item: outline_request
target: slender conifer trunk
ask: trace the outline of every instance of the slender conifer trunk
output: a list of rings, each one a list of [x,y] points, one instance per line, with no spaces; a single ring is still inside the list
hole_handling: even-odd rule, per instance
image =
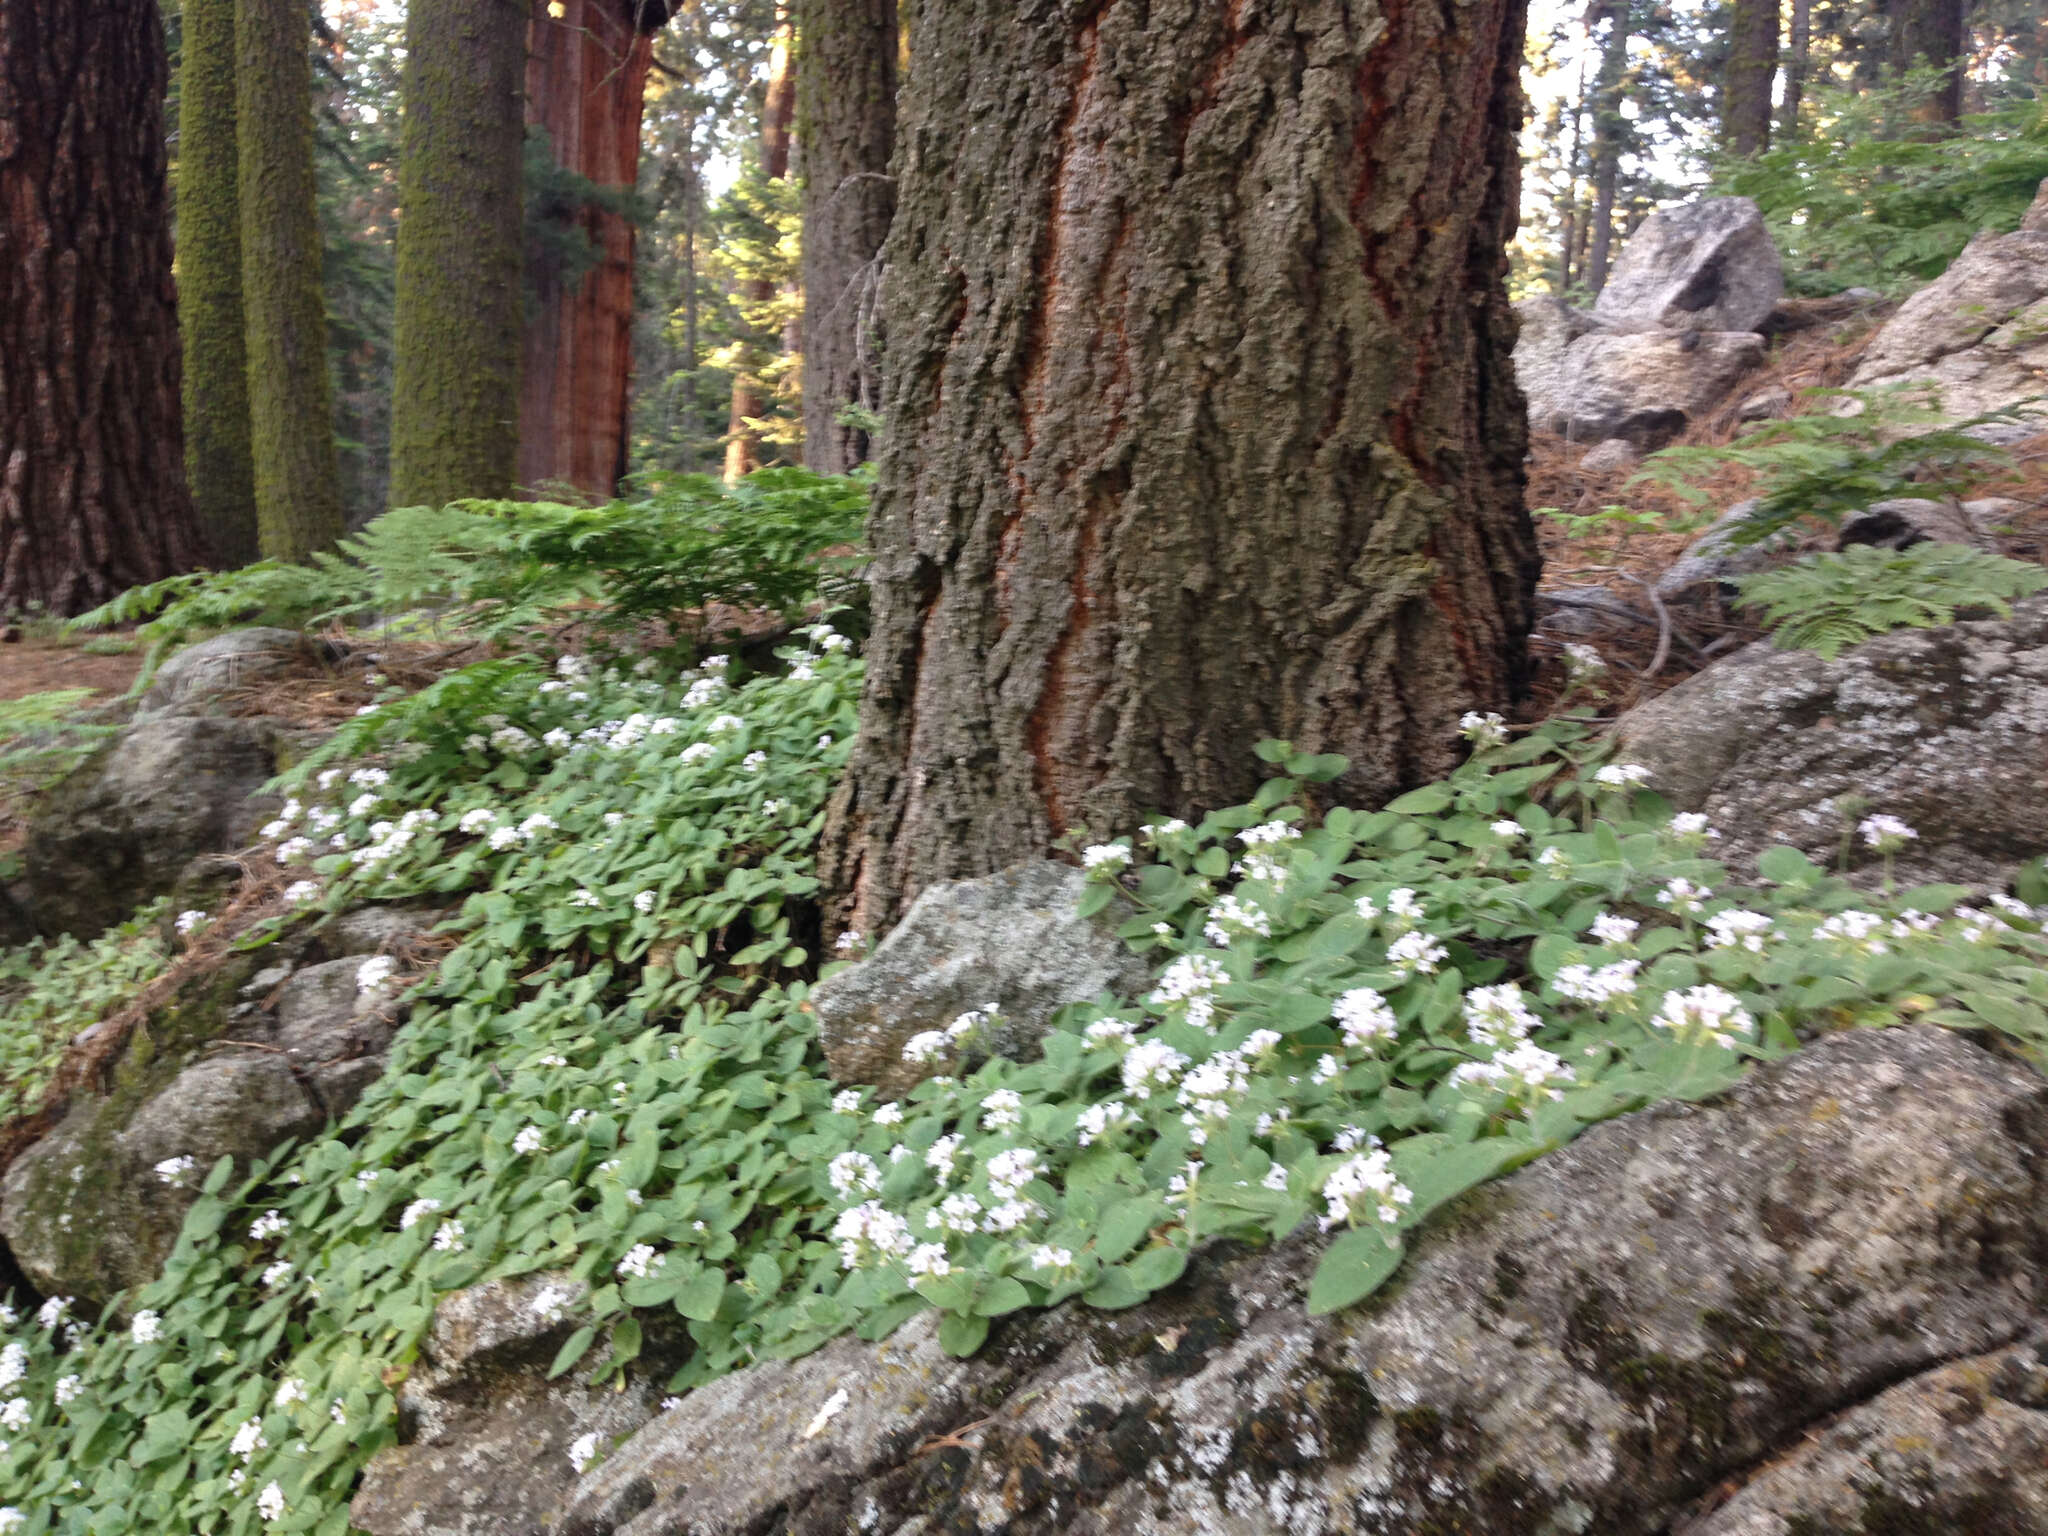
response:
[[[760,154],[763,177],[771,182],[788,176],[796,95],[792,63],[791,28],[786,21],[778,31],[771,55],[770,70],[760,121]],[[768,394],[758,372],[759,357],[743,357],[733,377],[723,475],[728,484],[761,466],[760,433],[748,423],[763,418],[768,407]],[[743,299],[761,305],[775,298],[776,286],[771,278],[755,278],[741,285]],[[767,349],[768,342],[757,342],[756,351]]]
[[[324,287],[324,256],[317,215],[313,149],[309,15],[302,0],[238,0],[236,11],[236,99],[243,296],[255,499],[261,554],[272,559],[298,559],[332,544],[344,531],[339,476],[333,433]]]
[[[823,473],[844,473],[869,455],[868,433],[837,419],[849,403],[872,409],[878,405],[878,348],[874,328],[880,277],[878,258],[896,202],[889,168],[895,140],[898,37],[896,0],[803,0],[799,7],[798,130],[803,181],[803,400],[805,464]]]
[[[523,83],[528,10],[526,0],[411,0],[407,12],[395,313],[391,499],[395,505],[438,505],[463,497],[509,496],[517,464],[522,306]]]
[[[1736,156],[1748,157],[1769,149],[1772,117],[1772,91],[1778,64],[1779,30],[1779,0],[1734,0],[1729,27],[1729,55],[1724,74],[1722,137],[1727,149]]]

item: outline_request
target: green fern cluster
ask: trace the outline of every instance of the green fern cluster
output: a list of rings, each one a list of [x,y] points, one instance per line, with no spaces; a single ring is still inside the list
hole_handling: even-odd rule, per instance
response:
[[[133,623],[157,656],[201,633],[248,623],[296,627],[369,622],[451,631],[484,641],[513,638],[575,614],[612,630],[635,630],[656,622],[684,641],[701,634],[709,605],[792,614],[822,592],[829,604],[856,601],[861,587],[851,576],[863,534],[869,487],[863,480],[779,468],[755,473],[730,488],[707,476],[673,476],[640,499],[592,507],[509,501],[462,501],[440,508],[397,508],[302,566],[266,560],[237,571],[187,574],[134,589],[71,622],[78,629]]]
[[[1821,553],[1784,568],[1738,579],[1742,604],[1760,609],[1776,643],[1782,648],[1813,650],[1831,659],[1846,647],[1895,629],[1934,627],[1954,622],[1960,612],[1978,608],[2009,615],[2010,601],[2048,587],[2048,572],[2040,567],[1954,544],[1927,542],[1902,551],[1858,545],[1837,554]]]

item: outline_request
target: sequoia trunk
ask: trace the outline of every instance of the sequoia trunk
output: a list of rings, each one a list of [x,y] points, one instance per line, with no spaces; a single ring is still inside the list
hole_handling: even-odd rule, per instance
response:
[[[872,410],[878,403],[873,325],[880,275],[876,260],[894,213],[894,184],[888,175],[895,134],[898,36],[896,0],[805,0],[799,8],[798,127],[803,175],[803,406],[805,463],[821,473],[844,473],[868,456],[868,434],[837,419],[849,402]]]
[[[182,465],[179,352],[162,103],[169,72],[156,0],[7,0],[0,8],[0,612],[77,613],[135,585],[190,569],[202,555]]]
[[[1505,705],[1522,686],[1538,554],[1521,498],[1525,407],[1513,380],[1503,247],[1516,219],[1522,0],[1473,0],[1459,8],[1354,0],[1117,1],[1020,7],[1011,0],[957,0],[921,7],[904,106],[898,210],[886,252],[887,418],[873,536],[873,624],[860,739],[828,827],[825,865],[841,925],[877,932],[923,887],[1045,852],[1063,833],[1128,831],[1148,811],[1192,814],[1247,798],[1262,774],[1253,746],[1273,736],[1351,760],[1334,793],[1370,805],[1455,764],[1461,712]]]
[[[183,352],[183,399],[187,469],[195,512],[223,566],[240,566],[258,558],[258,544],[244,314],[236,120],[236,0],[184,0],[181,44],[177,192],[177,261]]]
[[[1912,116],[1918,121],[1931,125],[1955,123],[1961,115],[1964,55],[1966,40],[1966,0],[1889,0],[1882,8],[1890,24],[1887,63],[1895,72],[1917,67],[1934,67],[1944,71],[1933,88],[1916,105]]]
[[[517,463],[522,305],[523,80],[528,9],[525,0],[412,0],[407,15],[395,309],[391,496],[395,505],[439,505],[461,497],[504,497],[510,493]]]
[[[1772,117],[1772,90],[1778,63],[1779,27],[1779,0],[1734,0],[1729,27],[1729,55],[1725,69],[1722,120],[1722,138],[1729,152],[1741,158],[1769,149]]]
[[[586,201],[574,215],[597,260],[595,266],[571,276],[552,269],[533,274],[533,305],[525,326],[520,380],[518,482],[530,490],[562,483],[599,500],[612,497],[625,470],[633,311],[635,224],[621,212]],[[545,131],[557,164],[606,189],[630,192],[637,182],[644,92],[652,58],[653,35],[635,25],[636,16],[658,26],[667,10],[627,0],[563,0],[560,10],[536,9],[531,22],[525,83],[527,123]]]
[[[1779,118],[1778,132],[1786,142],[1796,140],[1799,135],[1805,85],[1810,65],[1811,35],[1811,0],[1791,0],[1789,8],[1787,46],[1785,62],[1786,85]]]

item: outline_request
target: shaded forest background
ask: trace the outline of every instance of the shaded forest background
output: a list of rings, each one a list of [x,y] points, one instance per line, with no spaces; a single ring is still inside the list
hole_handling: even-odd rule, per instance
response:
[[[558,0],[533,22],[526,101],[524,428],[551,410],[565,435],[612,415],[624,430],[557,451],[553,476],[529,429],[519,468],[523,493],[585,499],[649,473],[737,470],[805,460],[805,431],[838,439],[816,466],[835,470],[865,453],[880,340],[870,323],[875,273],[831,272],[832,310],[852,310],[859,367],[849,401],[803,403],[805,147],[795,89],[806,61],[801,35],[775,0],[686,0],[662,26],[636,34],[617,0]],[[1513,248],[1513,289],[1590,299],[1630,230],[1656,206],[1709,188],[1757,196],[1787,252],[1793,290],[1820,294],[1862,285],[1896,293],[1936,273],[1978,226],[2010,221],[2025,204],[1995,174],[2001,153],[2038,159],[2038,100],[2048,77],[2048,31],[2031,0],[1789,0],[1783,5],[1595,0],[1588,6],[1538,5],[1529,33],[1522,231]],[[325,0],[312,11],[315,142],[336,453],[346,520],[356,528],[389,505],[403,12],[381,0]],[[581,304],[630,315],[629,356],[549,357],[564,345],[560,315]],[[177,162],[184,5],[167,0],[170,156]],[[545,58],[551,32],[578,39],[591,60],[574,69]],[[890,104],[864,81],[873,132],[887,137]],[[822,16],[898,11],[872,4],[817,7]],[[1873,194],[1887,198],[1898,227],[1871,217]]]

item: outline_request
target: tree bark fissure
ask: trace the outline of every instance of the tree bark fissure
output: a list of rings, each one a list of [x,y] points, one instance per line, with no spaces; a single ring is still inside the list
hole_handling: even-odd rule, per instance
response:
[[[195,566],[204,552],[185,482],[180,408],[180,364],[162,104],[168,73],[161,19],[152,0],[113,0],[87,7],[65,0],[12,0],[0,9],[0,612],[78,613],[127,589]]]
[[[1502,286],[1502,248],[1515,214],[1521,12],[1516,0],[1464,6],[1449,0],[1035,4],[964,0],[923,13],[903,118],[898,214],[886,254],[890,426],[873,524],[875,617],[861,741],[827,835],[826,864],[845,923],[875,929],[931,881],[981,873],[1045,848],[1067,830],[1127,831],[1144,812],[1192,813],[1247,798],[1260,773],[1250,747],[1268,735],[1350,757],[1344,797],[1372,802],[1454,763],[1458,714],[1504,703],[1519,687],[1537,555],[1520,499],[1522,407],[1508,364],[1514,326]]]

